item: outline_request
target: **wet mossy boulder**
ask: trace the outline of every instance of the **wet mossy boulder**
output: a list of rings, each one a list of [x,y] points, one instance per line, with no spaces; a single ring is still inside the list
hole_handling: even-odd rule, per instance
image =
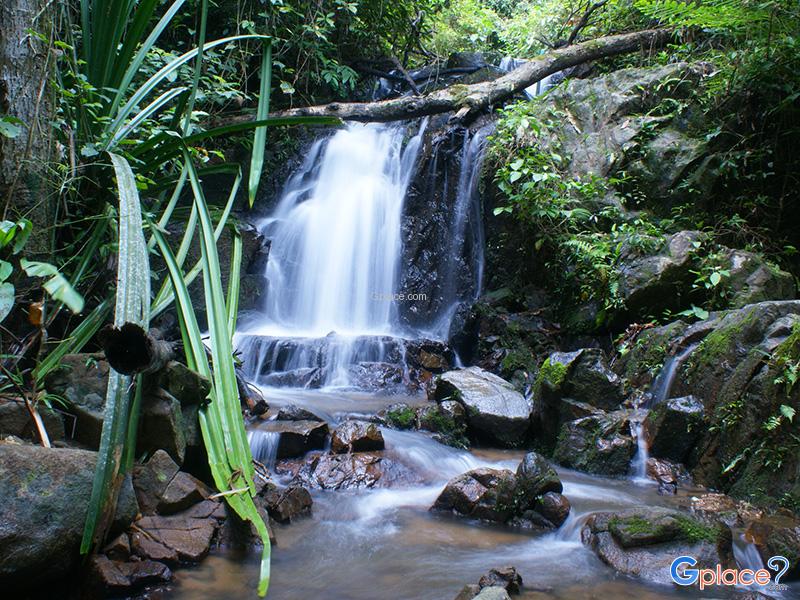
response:
[[[383,450],[384,446],[384,439],[380,430],[375,424],[350,420],[348,420],[336,427],[331,434],[331,452],[336,453],[341,453]]]
[[[562,466],[589,473],[612,476],[628,474],[632,458],[636,454],[637,443],[630,433],[630,412],[622,410],[609,413],[599,413],[569,422],[564,424],[558,437],[553,455],[554,460]]]
[[[641,507],[621,511],[596,513],[590,516],[582,531],[582,541],[593,550],[601,560],[621,574],[663,584],[673,584],[670,575],[670,565],[677,556],[691,555],[698,560],[698,568],[714,568],[718,564],[726,565],[726,557],[732,557],[729,538],[724,531],[696,520],[687,514],[671,509],[651,507]]]
[[[515,476],[512,471],[502,469],[478,468],[450,480],[433,505],[432,510],[453,512],[461,516],[482,520],[503,523],[511,519],[514,513]]]
[[[531,403],[508,382],[497,376],[478,367],[471,367],[445,373],[437,378],[432,397],[438,402],[454,400],[465,406],[468,436],[473,439],[482,440],[508,447],[514,447],[523,444],[530,429]]]
[[[672,398],[658,405],[651,410],[644,422],[644,434],[648,442],[650,454],[657,458],[662,458],[677,462],[685,462],[697,442],[704,433],[707,426],[705,418],[703,404],[692,396],[678,398]]]
[[[79,551],[93,480],[97,453],[84,450],[46,448],[37,446],[0,443],[0,580],[6,593],[30,590],[55,579],[65,577],[77,567],[80,559]],[[138,509],[130,477],[123,479],[115,515],[114,530],[119,531],[129,525],[136,516]]]

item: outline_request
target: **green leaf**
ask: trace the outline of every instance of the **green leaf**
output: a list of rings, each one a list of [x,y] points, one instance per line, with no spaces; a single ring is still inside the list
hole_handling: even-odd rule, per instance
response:
[[[509,180],[512,184],[518,180],[522,177],[522,173],[519,171],[512,171],[509,176]]]
[[[6,282],[4,283],[0,283],[0,322],[9,314],[13,307],[15,302],[15,287],[11,284]]]
[[[249,208],[253,207],[262,173],[266,146],[267,128],[262,126],[255,129],[249,176],[248,191]],[[269,114],[271,83],[271,74],[272,52],[271,43],[268,39],[264,44],[261,68],[261,77],[259,99],[257,110],[257,120],[267,119]]]
[[[795,409],[793,407],[786,405],[781,405],[780,410],[781,414],[785,417],[791,422],[793,422],[793,419],[796,413]]]
[[[710,276],[709,279],[712,285],[716,287],[721,281],[722,278],[719,272],[713,271]]]
[[[52,298],[64,304],[74,313],[79,313],[83,310],[84,304],[84,299],[73,287],[65,277],[60,273],[56,267],[49,263],[28,260],[24,258],[20,260],[20,264],[26,274],[32,277],[48,278],[43,285],[44,288]]]
[[[30,220],[26,219],[21,219],[16,223],[17,231],[14,237],[14,244],[12,248],[12,253],[17,254],[20,252],[26,243],[32,231],[32,224]]]
[[[13,270],[13,266],[9,262],[0,260],[0,282],[5,282],[11,274]]]
[[[21,126],[23,122],[17,118],[6,115],[3,115],[0,119],[0,134],[4,137],[12,139],[18,137],[22,130]]]

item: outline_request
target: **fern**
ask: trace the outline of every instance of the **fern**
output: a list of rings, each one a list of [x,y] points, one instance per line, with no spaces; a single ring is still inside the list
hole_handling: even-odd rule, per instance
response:
[[[663,25],[674,27],[695,27],[714,30],[727,30],[733,32],[740,32],[755,25],[768,22],[774,2],[746,0],[636,0],[635,7],[649,18],[659,21]]]

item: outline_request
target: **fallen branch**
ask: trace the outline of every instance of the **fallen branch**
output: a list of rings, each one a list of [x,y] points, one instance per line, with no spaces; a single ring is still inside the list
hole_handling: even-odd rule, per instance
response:
[[[493,105],[498,104],[549,75],[593,60],[662,46],[672,37],[672,31],[664,29],[654,29],[600,38],[555,50],[535,60],[526,63],[496,80],[469,85],[456,85],[422,96],[407,96],[369,103],[332,103],[324,105],[291,109],[272,113],[269,117],[332,116],[347,120],[371,122],[384,122],[407,119],[455,111],[458,119],[474,116]],[[228,123],[250,120],[250,116],[231,119]]]

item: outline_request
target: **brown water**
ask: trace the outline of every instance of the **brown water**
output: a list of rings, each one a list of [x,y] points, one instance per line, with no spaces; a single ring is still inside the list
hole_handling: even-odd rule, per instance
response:
[[[615,574],[579,541],[581,522],[590,512],[641,505],[673,505],[682,499],[657,495],[655,486],[590,476],[560,469],[565,494],[573,504],[570,518],[558,532],[540,535],[429,513],[428,509],[449,478],[478,466],[515,468],[523,453],[481,449],[470,453],[443,446],[421,433],[384,430],[388,455],[419,473],[424,483],[399,488],[341,492],[314,492],[313,516],[276,529],[277,544],[273,549],[271,600],[324,599],[376,600],[451,600],[466,583],[474,583],[491,567],[514,565],[520,573],[526,587],[522,599],[537,600],[712,598],[731,597],[723,591],[702,595],[695,589],[648,585]],[[255,597],[259,553],[240,555],[221,549],[195,568],[178,570],[172,587],[159,596],[167,600],[228,600]],[[397,397],[357,397],[306,392],[280,393],[277,401],[301,403],[335,421],[346,414],[374,412],[379,406],[398,401]],[[794,590],[782,598],[799,597]]]

